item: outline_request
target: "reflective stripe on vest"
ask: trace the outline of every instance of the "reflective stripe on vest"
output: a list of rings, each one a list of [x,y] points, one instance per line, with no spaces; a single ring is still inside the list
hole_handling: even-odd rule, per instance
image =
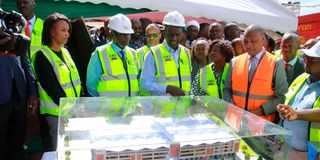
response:
[[[238,56],[233,68],[232,73],[232,96],[234,104],[249,111],[255,110],[259,108],[264,104],[268,102],[273,98],[274,92],[272,88],[272,84],[273,76],[275,68],[276,61],[276,57],[270,53],[266,52],[261,59],[259,63],[253,76],[251,84],[249,84],[249,73],[248,64],[249,58],[248,54],[243,54]],[[265,119],[273,122],[275,119],[275,113],[268,116],[259,116]],[[247,104],[245,103],[247,99]]]
[[[220,82],[220,86],[218,86],[212,67],[213,63],[212,63],[204,67],[200,70],[200,86],[203,91],[207,93],[206,94],[214,97],[222,99],[224,97],[223,94],[223,90],[225,81],[229,66],[229,63],[226,63],[222,72],[222,74]],[[220,97],[218,89],[220,88],[221,97]]]
[[[69,53],[65,48],[61,48],[62,55],[65,61],[64,63],[48,46],[44,46],[40,49],[46,58],[47,58],[51,65],[53,69],[59,83],[66,94],[66,97],[78,97],[80,96],[81,88],[81,83],[79,74],[77,69]],[[56,116],[59,116],[59,106],[55,104],[51,98],[46,92],[43,88],[39,82],[38,84],[39,88],[40,102],[40,113],[43,114],[48,114]],[[34,68],[34,61],[33,63],[32,62]]]
[[[286,96],[285,104],[287,105],[290,104],[290,103],[301,89],[301,88],[310,75],[306,73],[303,73],[293,81],[289,88],[287,93]],[[312,142],[320,142],[320,123],[318,122],[310,122],[309,135],[309,141]],[[318,97],[316,101],[313,104],[312,108],[320,108],[320,97]]]
[[[97,48],[98,53],[100,61],[102,65],[103,72],[97,85],[97,91],[100,96],[115,96],[119,97],[126,96],[135,96],[139,95],[139,89],[137,76],[138,76],[139,67],[139,63],[134,50],[128,47],[125,48],[126,54],[127,69],[128,73],[128,78],[124,68],[123,63],[121,59],[111,46],[112,45],[108,44]],[[130,88],[129,90],[128,80],[129,78]],[[129,91],[131,91],[130,93],[129,95]]]
[[[146,54],[150,49],[146,44],[145,46],[140,48],[140,49],[137,50],[137,55],[139,58],[140,64],[140,68],[144,67],[143,66],[144,60],[145,62]],[[149,96],[152,95],[148,92],[142,89],[141,84],[140,85],[140,96]]]
[[[32,61],[34,54],[42,48],[42,38],[43,24],[43,20],[39,18],[36,18],[36,19],[33,29],[31,37],[30,50],[30,54],[29,56],[31,60]]]
[[[181,87],[182,90],[184,90],[186,95],[189,95],[190,90],[191,78],[191,70],[190,53],[188,49],[180,45],[179,62],[181,85],[179,81],[179,77],[178,68],[174,60],[174,59],[162,43],[154,47],[150,47],[155,60],[157,73],[156,72],[156,77],[157,81],[161,84],[172,85],[178,87],[182,86]]]
[[[274,55],[278,58],[282,58],[282,55],[281,50],[276,50],[274,53]],[[301,50],[297,50],[296,52],[296,56],[299,57],[301,57],[302,53],[301,54]]]
[[[149,47],[146,45],[142,47],[137,50],[137,56],[139,60],[140,64],[140,66],[141,68],[143,64],[145,59],[146,54],[149,50]]]

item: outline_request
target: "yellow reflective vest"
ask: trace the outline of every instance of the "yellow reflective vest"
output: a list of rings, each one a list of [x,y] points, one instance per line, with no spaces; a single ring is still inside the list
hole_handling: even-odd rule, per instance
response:
[[[134,50],[128,47],[125,47],[125,50],[127,69],[124,68],[123,63],[121,59],[111,46],[109,43],[105,45],[97,48],[99,59],[101,63],[103,72],[101,76],[97,85],[97,91],[100,96],[120,96],[118,97],[127,96],[138,96],[139,94],[138,71],[139,73],[139,63]]]
[[[44,46],[40,49],[44,55],[48,60],[52,66],[59,83],[63,89],[66,94],[66,97],[80,97],[81,87],[81,83],[79,74],[75,64],[74,63],[67,49],[66,49],[62,47],[61,50],[63,57],[65,60],[65,62],[60,59],[48,46]],[[55,116],[59,116],[59,106],[55,104],[53,100],[51,98],[42,87],[40,83],[38,83],[38,87],[40,98],[40,113],[43,114],[47,114]],[[33,61],[33,68],[34,66],[34,59]]]
[[[42,38],[43,24],[43,20],[39,18],[36,18],[36,19],[33,29],[30,39],[31,39],[30,48],[30,54],[29,56],[32,62],[33,58],[33,57],[36,52],[41,49],[42,45]],[[25,32],[22,33],[25,34]]]
[[[287,105],[291,102],[300,90],[303,85],[310,75],[306,73],[304,73],[298,77],[293,81],[288,90],[288,94],[287,92],[286,97],[285,104]],[[308,126],[310,126],[309,131],[309,141],[312,142],[320,142],[320,123],[318,122],[309,122],[312,123]],[[320,108],[320,97],[318,97],[316,101],[313,104],[312,108]]]
[[[146,55],[146,53],[151,49],[146,45],[142,47],[137,50],[136,54],[139,60],[140,66],[142,68]],[[150,95],[149,92],[147,92],[143,90],[140,88],[140,96],[148,96]],[[140,86],[141,88],[141,83]]]
[[[143,62],[144,62],[146,53],[149,51],[149,47],[146,45],[138,49],[137,50],[137,56],[139,60],[140,65],[142,68]]]
[[[277,58],[281,58],[282,56],[281,50],[276,50],[274,53],[274,54]],[[301,57],[302,54],[300,50],[297,50],[296,55],[297,57]]]
[[[218,84],[213,71],[212,68],[213,62],[205,67],[203,67],[200,71],[200,84],[201,90],[203,90],[208,95],[213,96],[217,98],[223,99],[223,90],[225,81],[229,66],[229,63],[226,63],[223,70],[220,81],[220,82],[219,86]]]
[[[190,52],[187,48],[180,45],[179,62],[179,66],[178,68],[174,60],[174,59],[166,48],[163,44],[159,44],[159,45],[152,47],[151,48],[152,53],[155,60],[156,68],[156,78],[158,83],[163,84],[170,85],[178,87],[185,91],[186,95],[190,95],[191,75],[191,67]]]

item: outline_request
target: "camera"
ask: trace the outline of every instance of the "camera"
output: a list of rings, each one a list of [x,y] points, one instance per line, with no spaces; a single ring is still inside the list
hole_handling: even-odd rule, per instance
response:
[[[21,34],[25,29],[27,24],[26,21],[23,16],[19,13],[14,11],[6,12],[5,12],[0,8],[0,52],[5,54],[10,53],[11,56],[21,56],[27,53],[27,52],[30,47],[30,41],[29,37],[25,36],[26,35]],[[11,38],[7,41],[1,41],[2,40],[3,40],[8,37],[10,37]]]

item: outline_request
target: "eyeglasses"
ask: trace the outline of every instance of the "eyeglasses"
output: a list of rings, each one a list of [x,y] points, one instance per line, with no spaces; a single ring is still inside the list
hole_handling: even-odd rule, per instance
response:
[[[320,59],[318,58],[310,57],[306,55],[303,55],[302,57],[305,63],[307,63],[311,65],[316,63],[320,63]]]
[[[159,35],[159,33],[155,33],[153,34],[145,34],[146,38],[150,38],[151,36],[155,38],[157,38]]]

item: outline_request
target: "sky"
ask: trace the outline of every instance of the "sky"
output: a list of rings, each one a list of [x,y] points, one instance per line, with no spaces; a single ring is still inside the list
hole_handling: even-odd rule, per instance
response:
[[[304,7],[302,7],[300,11],[300,14],[303,15],[315,13],[320,13],[320,1],[318,0],[300,0],[302,6],[306,6]],[[315,7],[306,7],[308,6],[317,6]]]
[[[294,2],[298,2],[300,1],[301,7],[300,11],[300,15],[304,15],[316,13],[320,13],[320,0],[276,0],[276,1],[283,2],[285,3],[289,1]]]

